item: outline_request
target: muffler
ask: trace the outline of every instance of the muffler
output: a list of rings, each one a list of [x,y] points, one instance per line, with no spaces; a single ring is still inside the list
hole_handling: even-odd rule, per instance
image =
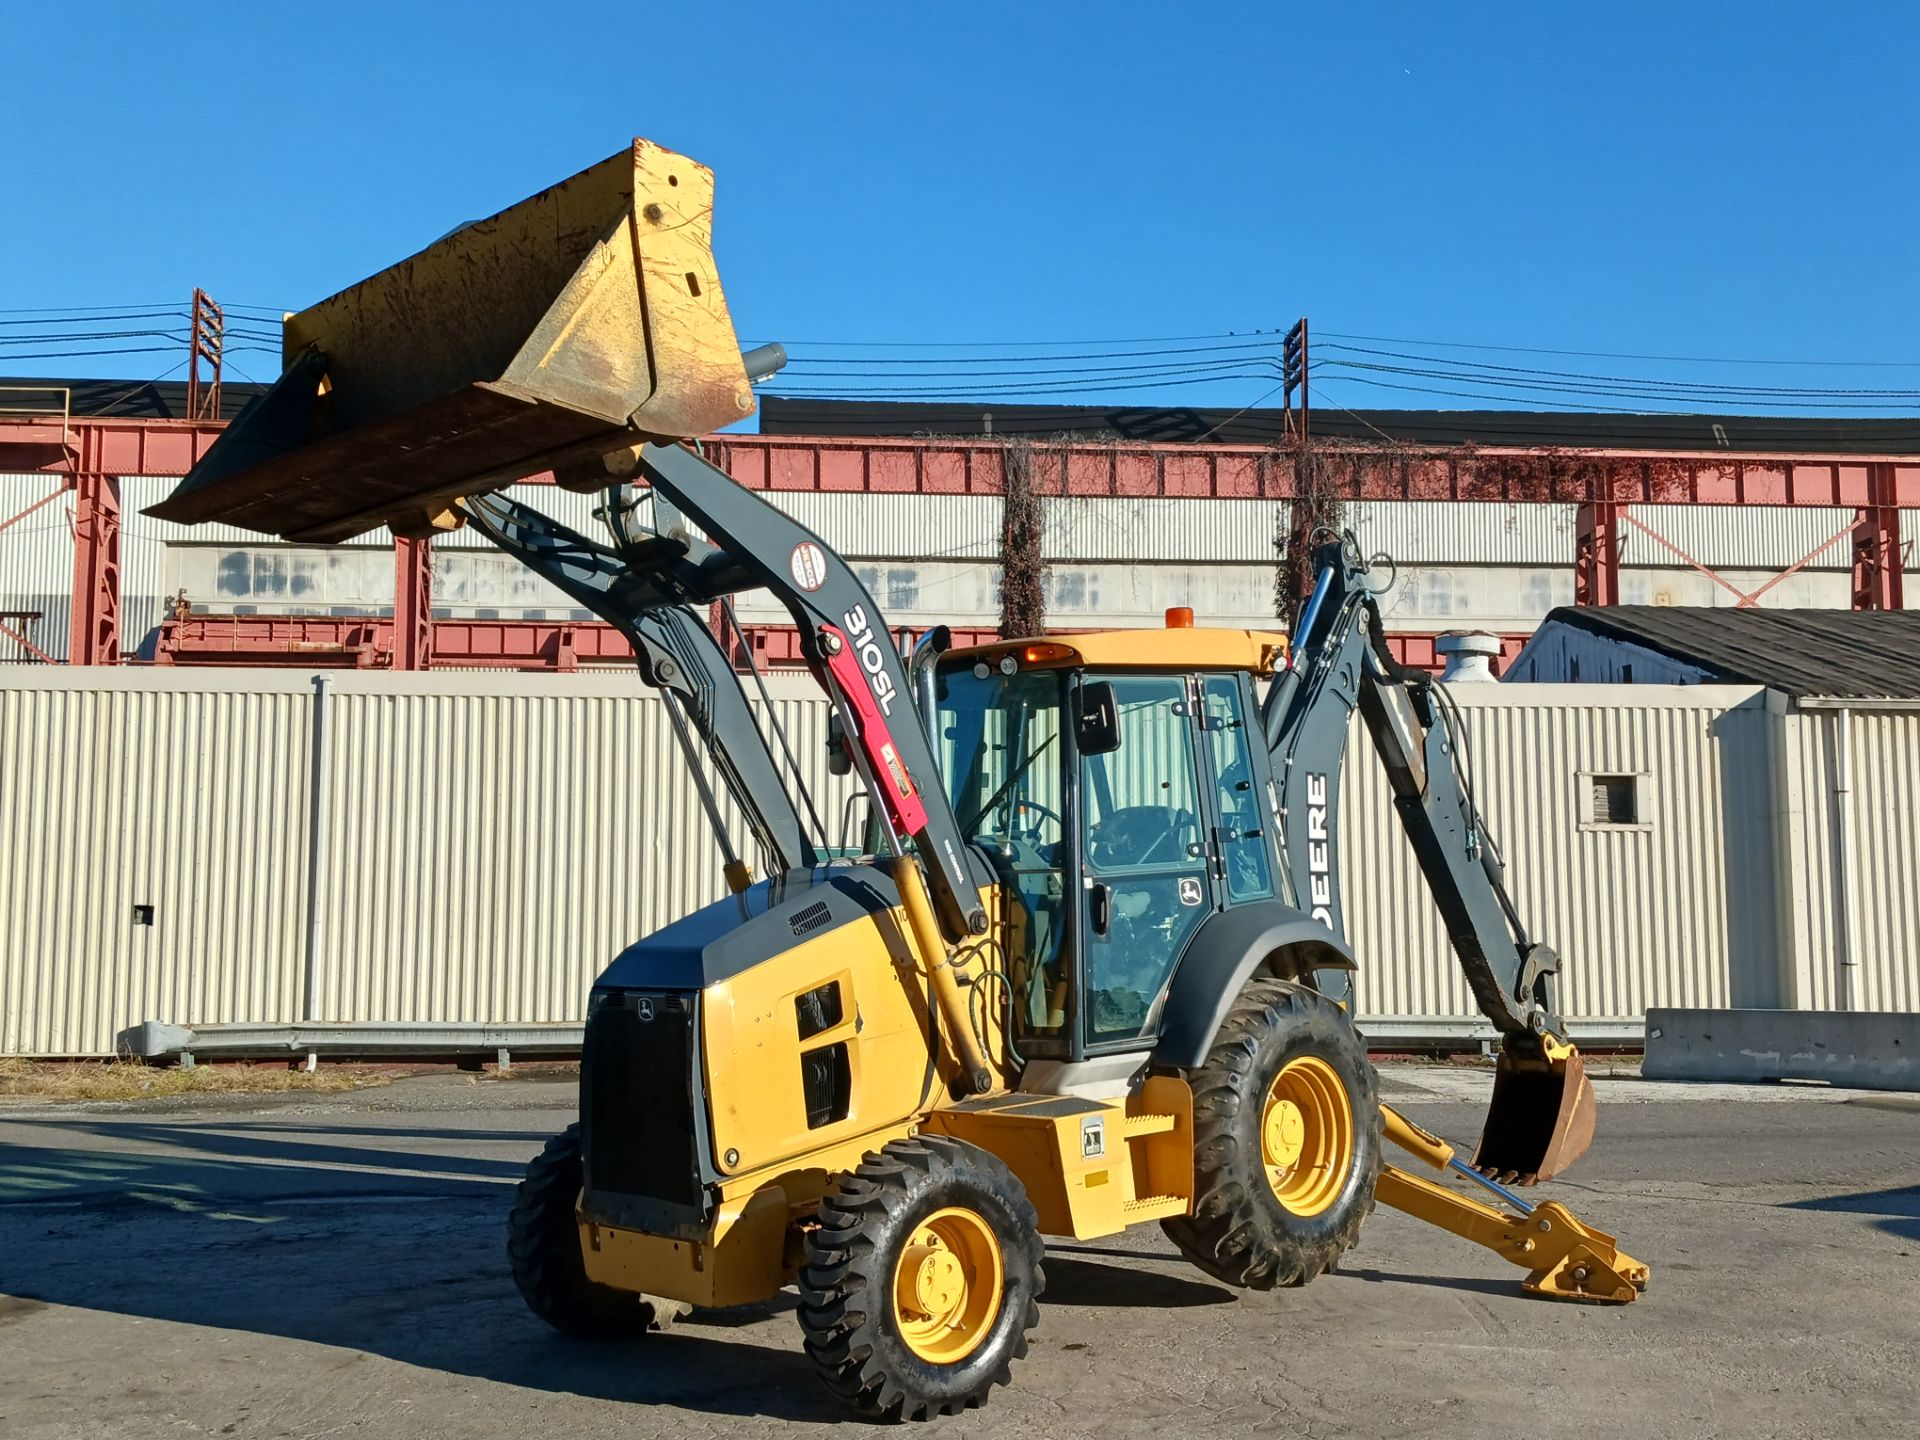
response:
[[[1541,1050],[1528,1056],[1504,1048],[1497,1062],[1492,1100],[1473,1163],[1474,1170],[1503,1184],[1532,1185],[1566,1172],[1590,1147],[1595,1132],[1596,1098],[1577,1049],[1570,1044],[1563,1047],[1549,1040]]]
[[[706,168],[642,139],[620,153],[487,219],[462,226],[410,258],[284,320],[282,377],[234,422],[169,498],[146,513],[182,524],[221,522],[295,541],[332,543],[383,525],[414,536],[459,523],[452,503],[549,470],[563,481],[608,483],[602,457],[640,441],[696,437],[751,415],[755,404],[711,252],[713,176]]]

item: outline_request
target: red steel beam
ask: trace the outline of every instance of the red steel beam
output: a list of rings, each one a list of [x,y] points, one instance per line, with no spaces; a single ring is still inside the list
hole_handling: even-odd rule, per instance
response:
[[[1577,513],[1574,564],[1575,604],[1583,606],[1612,606],[1620,604],[1620,504],[1608,501],[1582,504]]]
[[[189,665],[324,666],[397,669],[394,622],[389,618],[191,614],[163,622],[154,663]],[[574,671],[583,667],[631,664],[633,653],[619,630],[600,622],[443,618],[432,621],[431,658],[436,666],[482,666],[528,671]],[[786,668],[804,665],[797,630],[790,625],[743,625],[753,662],[761,667]],[[1387,636],[1392,655],[1403,664],[1438,672],[1446,662],[1436,651],[1437,634],[1398,633]],[[996,629],[981,627],[954,630],[955,646],[990,643],[999,637]],[[1501,634],[1502,652],[1495,664],[1496,673],[1515,657],[1529,635]],[[911,639],[917,632],[903,626],[894,630],[896,641]],[[1049,633],[1071,636],[1072,630],[1055,630]]]
[[[82,431],[72,479],[74,494],[72,579],[68,663],[74,665],[110,665],[120,662],[120,560],[121,500],[118,476],[106,468],[98,448],[98,432]]]
[[[396,537],[394,544],[395,570],[393,668],[410,671],[431,669],[433,655],[434,625],[431,610],[431,544],[430,540]]]
[[[1316,452],[1332,498],[1446,502],[1692,504],[1853,507],[1869,504],[1869,470],[1879,463],[1858,455],[1786,455],[1761,453],[1464,447],[1421,449],[1321,442]],[[1001,492],[1001,441],[976,440],[723,435],[706,440],[705,453],[748,488],[782,491],[996,495]],[[1296,458],[1292,452],[1267,447],[1077,442],[1056,448],[1041,447],[1034,458],[1051,493],[1079,496],[1172,497],[1279,500],[1296,498]],[[1920,455],[1887,459],[1897,505],[1920,506]]]
[[[1901,494],[1897,465],[1879,464],[1870,467],[1869,501],[1857,511],[1852,531],[1852,603],[1855,610],[1904,609],[1904,580],[1900,514]]]
[[[1424,501],[1595,502],[1859,507],[1874,504],[1920,507],[1920,455],[1873,458],[1857,455],[1496,447],[1407,448],[1321,441],[1317,454],[1341,459],[1344,498]],[[1003,445],[995,439],[862,438],[724,435],[707,438],[705,452],[748,488],[873,493],[1000,494]],[[1268,447],[1082,441],[1059,447],[1051,478],[1070,495],[1270,499],[1294,498],[1295,454]],[[183,476],[224,428],[223,422],[115,417],[78,417],[69,424],[72,451],[90,443],[101,472],[116,475]],[[0,469],[72,473],[71,456],[46,456],[47,421],[0,419]],[[1886,470],[1891,500],[1873,500],[1875,468]],[[17,458],[39,457],[33,464],[7,462],[10,447]]]

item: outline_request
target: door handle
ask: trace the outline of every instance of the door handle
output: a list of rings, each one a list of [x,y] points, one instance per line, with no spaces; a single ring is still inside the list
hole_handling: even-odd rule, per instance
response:
[[[1112,888],[1105,883],[1094,882],[1088,891],[1089,907],[1089,928],[1095,936],[1104,936],[1109,933],[1112,908]]]

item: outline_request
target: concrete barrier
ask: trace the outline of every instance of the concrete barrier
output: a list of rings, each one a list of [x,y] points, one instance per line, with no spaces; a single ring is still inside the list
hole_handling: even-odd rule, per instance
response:
[[[1786,1010],[1657,1008],[1648,1010],[1642,1074],[1648,1079],[1744,1082],[1812,1079],[1857,1088],[1920,1091],[1920,1014],[1904,1012],[1834,1012]]]

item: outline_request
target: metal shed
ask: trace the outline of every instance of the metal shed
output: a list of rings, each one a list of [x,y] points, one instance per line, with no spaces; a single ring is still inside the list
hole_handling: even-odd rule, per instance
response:
[[[1608,610],[1566,608],[1554,611],[1507,671],[1510,684],[1601,685],[1607,690],[1746,684],[1765,687],[1768,734],[1765,761],[1740,778],[1774,856],[1773,920],[1779,943],[1779,997],[1743,1003],[1791,1008],[1909,1011],[1920,1005],[1920,613],[1617,606]],[[1630,813],[1637,799],[1631,778],[1598,777],[1589,803]]]

